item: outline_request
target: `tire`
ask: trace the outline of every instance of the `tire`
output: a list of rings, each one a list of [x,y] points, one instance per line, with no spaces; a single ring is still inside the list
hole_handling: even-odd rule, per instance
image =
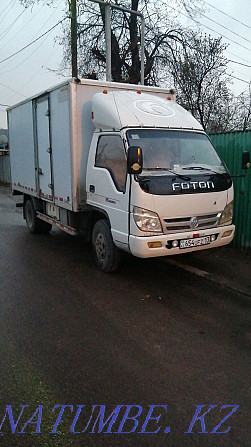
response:
[[[36,213],[32,199],[28,199],[25,203],[25,210],[24,208],[25,214],[25,218],[27,227],[30,232],[34,234],[48,233],[51,230],[52,226],[46,222],[44,222],[36,217]]]
[[[120,252],[118,248],[114,244],[111,233],[109,224],[107,220],[100,220],[95,223],[93,230],[92,237],[92,244],[94,259],[97,266],[101,271],[106,272],[113,272],[117,270],[119,266],[120,258]]]

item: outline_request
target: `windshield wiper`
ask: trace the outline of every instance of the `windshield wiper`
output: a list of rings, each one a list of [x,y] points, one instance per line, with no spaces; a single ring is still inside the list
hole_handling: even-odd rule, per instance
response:
[[[206,168],[201,166],[190,166],[188,167],[184,167],[181,169],[186,170],[191,170],[206,171],[211,171],[211,172],[216,174],[220,174],[221,173],[217,172],[210,168]]]
[[[169,172],[174,175],[186,181],[190,181],[191,179],[192,178],[183,175],[176,172],[171,169],[164,167],[156,167],[154,168],[143,168],[143,170],[148,171],[165,171]]]

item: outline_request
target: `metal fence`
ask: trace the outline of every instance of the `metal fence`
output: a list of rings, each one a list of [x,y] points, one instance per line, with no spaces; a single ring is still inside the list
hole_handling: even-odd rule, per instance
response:
[[[2,183],[6,183],[6,184],[10,183],[11,179],[10,168],[10,158],[9,154],[4,154],[6,155],[0,155],[0,182]]]
[[[234,217],[233,221],[236,226],[236,230],[233,245],[240,248],[251,248],[251,167],[245,177],[233,178],[235,195],[234,208]],[[243,132],[232,132],[215,135],[209,135],[218,153],[226,164],[232,176],[244,175],[244,171],[241,169],[242,151],[249,151],[251,154],[251,131],[247,131]]]

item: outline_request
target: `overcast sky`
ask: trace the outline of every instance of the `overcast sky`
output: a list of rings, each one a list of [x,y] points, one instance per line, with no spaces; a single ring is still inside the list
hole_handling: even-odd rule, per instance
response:
[[[20,52],[21,49],[40,36],[59,22],[64,16],[65,0],[53,0],[54,7],[45,6],[42,1],[32,8],[24,9],[18,0],[0,0],[0,7],[0,128],[6,128],[6,105],[12,105],[66,79],[54,72],[59,70],[62,57],[62,49],[54,40],[62,31],[61,24],[36,42]],[[237,95],[246,89],[251,78],[251,68],[244,65],[251,65],[251,0],[207,0],[207,10],[204,14],[214,21],[208,20],[205,16],[197,19],[204,26],[203,31],[216,37],[223,34],[225,42],[230,44],[225,56],[233,61],[228,66],[228,73],[232,75],[233,86],[232,91]],[[197,30],[197,23],[189,22],[192,28]],[[224,25],[224,29],[218,24]],[[15,52],[19,53],[12,57]],[[183,20],[187,19],[183,15]]]

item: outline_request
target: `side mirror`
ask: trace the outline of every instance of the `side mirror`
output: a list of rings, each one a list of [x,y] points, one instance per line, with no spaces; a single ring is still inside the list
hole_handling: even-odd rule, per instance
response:
[[[127,172],[130,174],[139,174],[142,172],[143,164],[143,155],[142,150],[140,147],[136,146],[131,146],[128,148],[127,165]]]
[[[242,156],[242,169],[246,169],[250,168],[250,153],[247,151],[243,151]]]

